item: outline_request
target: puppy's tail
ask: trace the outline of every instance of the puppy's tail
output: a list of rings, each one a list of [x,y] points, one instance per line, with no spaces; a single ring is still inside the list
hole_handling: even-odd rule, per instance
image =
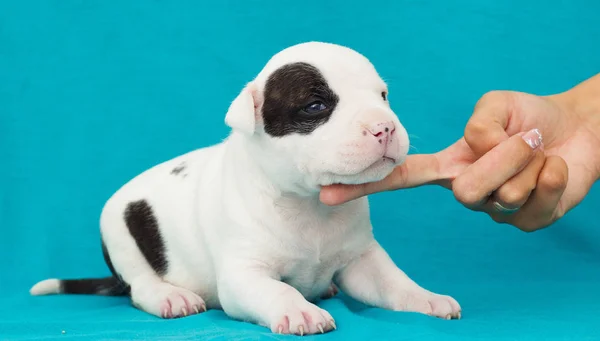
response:
[[[84,294],[93,295],[116,296],[121,296],[129,294],[129,286],[125,284],[115,277],[106,277],[104,278],[74,279],[63,280],[55,279],[47,279],[37,283],[30,290],[30,295],[69,294]]]

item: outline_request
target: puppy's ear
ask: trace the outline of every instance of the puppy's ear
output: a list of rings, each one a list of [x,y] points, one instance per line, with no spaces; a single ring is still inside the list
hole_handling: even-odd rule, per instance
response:
[[[258,112],[257,111],[259,106],[258,99],[258,92],[254,83],[248,83],[242,90],[236,98],[232,102],[225,117],[225,123],[234,130],[239,131],[247,135],[253,135],[255,131]]]

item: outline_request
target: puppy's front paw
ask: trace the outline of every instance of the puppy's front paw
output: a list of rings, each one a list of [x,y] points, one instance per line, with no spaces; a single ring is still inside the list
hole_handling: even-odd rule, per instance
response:
[[[331,315],[326,311],[311,303],[305,302],[298,304],[294,302],[289,302],[282,307],[273,317],[270,329],[275,333],[284,334],[309,335],[319,333],[324,333],[332,330],[336,328],[335,322]]]
[[[420,293],[408,293],[396,306],[393,310],[402,311],[408,311],[421,313],[449,320],[452,319],[461,319],[461,308],[458,302],[453,298],[449,296],[426,292]]]
[[[431,307],[431,315],[449,320],[452,319],[461,319],[461,308],[458,302],[453,298],[447,295],[431,294],[428,300]]]

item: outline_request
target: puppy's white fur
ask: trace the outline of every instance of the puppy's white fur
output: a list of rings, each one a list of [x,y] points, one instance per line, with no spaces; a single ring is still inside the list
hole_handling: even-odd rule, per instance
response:
[[[149,169],[127,183],[108,200],[101,215],[101,232],[115,269],[131,287],[132,303],[146,312],[163,317],[193,314],[207,308],[223,309],[230,317],[263,325],[275,332],[309,334],[331,330],[335,325],[333,316],[313,303],[335,283],[348,295],[366,304],[391,310],[419,312],[445,318],[460,317],[460,306],[453,298],[426,291],[399,270],[373,237],[367,198],[361,198],[336,207],[327,207],[318,200],[320,186],[336,183],[356,184],[382,179],[404,160],[408,149],[408,137],[401,123],[380,94],[388,90],[371,63],[362,55],[348,48],[332,44],[313,42],[292,46],[274,55],[255,79],[248,83],[230,106],[224,121],[234,130],[224,142],[180,156]],[[339,96],[339,102],[330,120],[307,135],[294,134],[276,138],[265,133],[261,112],[265,85],[269,76],[281,66],[295,62],[306,62],[318,68],[330,86]],[[138,248],[122,218],[128,202],[144,199],[152,206],[164,240],[169,267],[162,279],[155,273]],[[384,148],[371,133],[383,123],[395,128],[395,138]],[[46,282],[31,293],[40,294],[57,292],[57,282]],[[170,171],[182,163],[186,165],[180,176],[173,176]]]

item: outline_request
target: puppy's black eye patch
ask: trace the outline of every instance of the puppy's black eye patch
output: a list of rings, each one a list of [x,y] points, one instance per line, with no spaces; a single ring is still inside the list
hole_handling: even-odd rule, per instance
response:
[[[384,92],[381,92],[381,95],[384,101],[387,101],[387,94],[384,90]]]
[[[330,87],[325,78],[315,66],[304,62],[297,62],[282,66],[271,74],[266,83],[264,93],[264,100],[262,114],[266,133],[274,137],[280,137],[290,134],[309,134],[318,127],[326,123],[334,111],[340,98]]]

